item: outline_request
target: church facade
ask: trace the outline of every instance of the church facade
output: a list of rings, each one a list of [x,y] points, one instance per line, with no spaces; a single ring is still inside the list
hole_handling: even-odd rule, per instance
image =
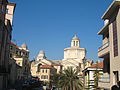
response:
[[[72,38],[71,43],[71,47],[67,48],[64,49],[64,58],[65,59],[61,60],[61,64],[62,64],[64,69],[67,69],[69,67],[73,67],[75,69],[79,69],[81,75],[82,73],[83,68],[84,70],[84,61],[86,57],[86,49],[84,48],[80,48],[80,40],[76,35]]]

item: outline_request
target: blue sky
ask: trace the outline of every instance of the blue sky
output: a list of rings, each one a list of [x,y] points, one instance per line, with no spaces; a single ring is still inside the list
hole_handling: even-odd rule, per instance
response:
[[[101,20],[101,17],[113,0],[9,0],[12,2],[16,2],[17,4],[14,16],[12,37],[14,42],[19,46],[23,43],[27,44],[30,51],[30,59],[32,59],[37,55],[40,50],[44,50],[46,53],[47,58],[53,60],[58,60],[63,59],[64,49],[64,48],[69,47],[70,47],[70,42],[75,33],[80,39],[80,44],[81,48],[86,48],[87,52],[87,58],[94,60],[98,60],[97,53],[98,47],[102,46],[101,36],[98,36],[97,33],[103,26],[103,20]]]

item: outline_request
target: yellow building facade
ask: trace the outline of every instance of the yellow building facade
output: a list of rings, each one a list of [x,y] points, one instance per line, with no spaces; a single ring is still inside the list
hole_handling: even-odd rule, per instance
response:
[[[31,64],[31,73],[33,77],[38,77],[39,79],[39,80],[50,83],[53,79],[53,75],[56,73],[59,73],[62,69],[62,65],[51,60],[48,60],[45,55],[45,52],[44,51],[40,51],[37,57],[36,56],[36,60],[32,61]]]
[[[14,61],[15,63],[12,65],[16,64],[17,72],[14,72],[14,76],[15,75],[16,73],[16,80],[23,80],[28,79],[28,78],[30,75],[30,69],[29,54],[29,49],[28,51],[27,46],[28,45],[24,44],[20,47],[18,47],[15,43],[11,42],[10,47],[10,59],[11,57],[10,62]],[[14,77],[13,75],[13,79]]]

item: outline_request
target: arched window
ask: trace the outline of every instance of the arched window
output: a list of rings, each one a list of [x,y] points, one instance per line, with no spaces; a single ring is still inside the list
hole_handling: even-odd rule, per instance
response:
[[[76,46],[78,46],[78,41],[76,41]]]
[[[75,41],[73,42],[74,44],[75,47]]]

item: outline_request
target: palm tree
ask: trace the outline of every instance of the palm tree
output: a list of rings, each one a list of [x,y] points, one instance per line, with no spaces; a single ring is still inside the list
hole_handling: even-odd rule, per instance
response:
[[[82,90],[83,86],[82,80],[81,82],[78,77],[78,72],[77,71],[72,69],[72,67],[68,67],[70,68],[64,70],[64,71],[60,73],[60,75],[58,83],[62,89],[63,90]]]

